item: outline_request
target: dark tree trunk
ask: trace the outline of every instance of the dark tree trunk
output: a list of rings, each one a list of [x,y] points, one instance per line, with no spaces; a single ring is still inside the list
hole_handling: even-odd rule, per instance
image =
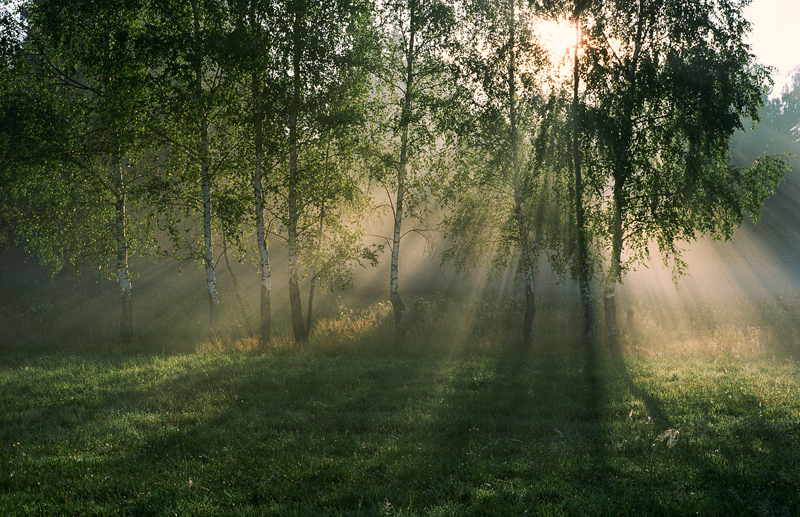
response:
[[[309,291],[307,312],[306,325],[306,331],[311,335],[314,298],[318,276],[315,274],[311,279],[310,284]]]
[[[293,92],[292,111],[290,115],[289,142],[288,218],[289,276],[289,288],[291,319],[294,338],[297,344],[305,344],[308,340],[308,334],[303,319],[302,304],[299,287],[297,248],[298,244],[297,225],[299,216],[298,209],[298,156],[299,152],[298,135],[298,115],[301,103],[302,73],[300,63],[303,56],[303,37],[302,33],[304,22],[304,4],[295,14],[293,26]]]
[[[573,111],[572,115],[573,129],[573,165],[574,169],[576,225],[578,282],[585,320],[583,336],[584,341],[589,342],[593,339],[596,326],[596,320],[591,289],[591,266],[589,262],[585,223],[585,212],[583,198],[583,185],[580,140],[580,114],[579,87],[580,83],[578,47],[580,40],[579,12],[576,8],[576,42],[574,54]]]
[[[520,140],[517,117],[516,66],[516,35],[515,0],[508,0],[507,13],[508,18],[509,36],[508,46],[510,50],[507,70],[510,131],[514,185],[515,210],[516,214],[522,267],[525,284],[525,292],[526,306],[523,321],[523,345],[526,350],[531,347],[533,340],[533,323],[536,311],[534,289],[534,265],[532,256],[529,229],[523,209],[525,193],[523,189],[520,152]]]
[[[533,324],[536,312],[535,297],[533,282],[532,268],[529,266],[525,266],[526,271],[525,290],[526,305],[523,324],[523,345],[525,350],[529,350],[533,342]]]
[[[617,321],[616,296],[616,286],[621,282],[621,256],[623,244],[622,227],[622,214],[624,201],[622,192],[623,184],[622,176],[617,176],[615,180],[614,191],[612,241],[612,253],[609,276],[604,295],[605,326],[606,346],[614,351],[619,345],[619,338]]]

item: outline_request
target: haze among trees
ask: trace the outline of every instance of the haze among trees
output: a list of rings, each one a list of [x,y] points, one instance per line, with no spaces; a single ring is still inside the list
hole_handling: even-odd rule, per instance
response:
[[[534,339],[536,273],[547,267],[574,286],[585,313],[586,339],[594,338],[595,309],[603,309],[606,344],[618,342],[617,288],[628,272],[657,252],[681,275],[683,246],[705,235],[727,240],[747,216],[757,221],[764,201],[774,192],[788,167],[784,154],[800,136],[800,75],[779,98],[768,100],[770,72],[757,63],[745,41],[749,26],[740,0],[626,0],[559,2],[544,0],[286,0],[36,0],[5,6],[0,23],[0,214],[3,243],[20,246],[54,271],[92,269],[117,282],[120,295],[120,341],[134,340],[136,296],[129,257],[175,256],[196,261],[205,271],[209,337],[220,338],[219,308],[237,295],[217,289],[217,268],[230,254],[255,260],[251,281],[260,283],[258,341],[265,347],[271,342],[271,242],[285,242],[292,339],[306,344],[313,327],[314,292],[321,286],[347,287],[354,267],[389,261],[387,297],[393,308],[396,338],[404,339],[409,318],[400,290],[404,267],[401,242],[421,221],[442,231],[444,255],[468,275],[482,263],[515,271],[524,306],[518,325],[521,346],[529,348]],[[730,144],[736,133],[761,119],[774,131],[746,155],[731,156]],[[556,22],[576,36],[571,48],[555,48],[541,28]],[[366,224],[382,205],[392,233],[383,240],[367,237]],[[304,310],[302,285],[309,287]]]

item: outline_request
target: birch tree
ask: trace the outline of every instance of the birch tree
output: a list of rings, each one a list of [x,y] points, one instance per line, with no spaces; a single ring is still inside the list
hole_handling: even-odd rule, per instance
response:
[[[238,87],[243,93],[244,102],[240,104],[242,110],[240,120],[247,129],[246,134],[249,140],[244,152],[248,157],[245,162],[252,170],[251,182],[260,286],[259,303],[260,307],[259,342],[261,346],[268,346],[271,338],[271,293],[272,287],[269,254],[269,222],[266,216],[266,209],[269,204],[268,196],[275,193],[279,168],[285,164],[283,139],[279,137],[280,131],[279,115],[281,82],[277,75],[280,70],[279,56],[276,51],[277,16],[273,2],[254,0],[231,1],[231,8],[234,27],[227,46],[227,63],[239,74]]]
[[[115,278],[119,286],[121,302],[120,341],[129,343],[133,336],[132,284],[128,261],[131,250],[147,244],[146,235],[130,216],[130,188],[136,183],[139,169],[136,163],[142,155],[139,137],[148,100],[143,89],[144,65],[135,48],[141,34],[144,14],[141,4],[135,0],[109,3],[76,0],[68,3],[44,1],[20,5],[28,21],[23,57],[27,68],[19,93],[36,91],[42,98],[30,98],[16,109],[27,110],[48,105],[56,121],[43,122],[44,128],[54,123],[60,126],[56,131],[36,133],[44,140],[16,144],[39,150],[39,156],[27,161],[16,183],[16,195],[25,199],[25,210],[18,212],[17,225],[29,248],[56,269],[69,265],[75,270],[90,262]]]
[[[536,263],[543,251],[558,247],[558,234],[565,223],[559,214],[565,208],[568,179],[564,173],[567,162],[564,155],[567,134],[566,97],[560,87],[550,81],[547,57],[535,40],[534,23],[537,13],[527,2],[503,0],[496,2],[474,2],[466,4],[462,29],[471,42],[464,45],[465,53],[457,59],[463,75],[462,102],[466,101],[467,107],[460,123],[454,121],[459,167],[443,197],[451,212],[445,221],[446,239],[452,243],[444,256],[463,268],[472,266],[481,259],[490,259],[495,268],[501,269],[515,262],[523,280],[525,307],[522,325],[522,343],[527,349],[532,343],[532,330],[536,311],[535,288]]]
[[[381,98],[386,100],[390,123],[387,150],[382,156],[389,175],[381,176],[391,199],[392,227],[389,293],[394,313],[396,331],[399,338],[404,339],[407,327],[405,305],[400,294],[400,251],[409,202],[409,196],[423,196],[421,184],[417,179],[422,172],[419,167],[424,161],[424,154],[436,143],[429,112],[441,99],[441,88],[445,80],[442,55],[454,42],[454,12],[452,6],[441,0],[389,0],[378,2],[378,26],[383,38],[382,64],[376,71]]]
[[[278,39],[276,51],[281,68],[278,72],[278,80],[285,93],[279,100],[278,111],[281,115],[278,126],[284,134],[288,165],[281,190],[282,224],[285,229],[289,255],[289,290],[292,330],[296,342],[305,343],[308,339],[308,330],[304,321],[300,288],[303,239],[309,236],[308,228],[317,226],[309,222],[309,215],[313,213],[314,201],[312,194],[316,189],[326,190],[325,184],[314,183],[318,167],[319,149],[323,148],[331,133],[340,130],[350,131],[364,123],[363,106],[366,100],[366,79],[363,62],[370,54],[369,6],[359,1],[331,0],[320,2],[294,0],[278,6],[275,11]]]
[[[689,0],[616,0],[598,3],[587,12],[586,81],[587,97],[592,99],[589,109],[599,160],[590,173],[607,179],[605,224],[610,252],[604,297],[606,339],[614,347],[618,338],[616,319],[616,288],[631,265],[648,258],[651,240],[671,262],[678,274],[684,269],[677,241],[691,241],[701,234],[728,239],[747,211],[757,219],[763,200],[771,193],[782,176],[783,160],[766,157],[747,169],[736,169],[729,164],[728,143],[735,130],[741,128],[743,116],[755,119],[769,76],[756,64],[745,39],[749,25],[741,13],[746,2],[716,0],[700,3]]]
[[[230,111],[235,107],[232,96],[235,92],[230,83],[231,78],[219,58],[224,55],[222,44],[229,29],[226,3],[214,0],[152,0],[153,16],[147,28],[149,34],[148,49],[150,56],[150,82],[159,103],[159,112],[153,114],[150,127],[154,141],[169,148],[177,157],[174,163],[178,168],[168,173],[170,178],[152,178],[151,191],[165,210],[178,206],[192,218],[196,213],[200,218],[201,240],[197,249],[192,245],[190,252],[200,259],[205,272],[209,309],[209,336],[215,339],[219,333],[219,295],[216,281],[213,230],[215,215],[215,200],[237,139],[232,133],[237,129],[228,124]]]

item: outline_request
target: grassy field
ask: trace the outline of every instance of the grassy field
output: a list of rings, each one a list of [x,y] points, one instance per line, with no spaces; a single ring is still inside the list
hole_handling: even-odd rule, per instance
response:
[[[320,306],[311,344],[301,351],[288,344],[285,313],[275,312],[276,341],[270,350],[258,350],[246,335],[235,311],[228,315],[226,339],[204,344],[204,292],[190,298],[176,288],[163,290],[160,307],[137,306],[137,343],[124,348],[113,344],[117,322],[115,292],[100,285],[61,283],[58,297],[50,296],[49,282],[32,287],[7,271],[2,277],[0,313],[0,515],[196,515],[200,514],[253,515],[522,515],[800,515],[800,295],[662,309],[633,305],[621,312],[622,352],[588,355],[579,346],[579,307],[540,299],[534,348],[523,355],[515,346],[522,306],[510,296],[499,300],[464,300],[437,294],[409,300],[409,338],[401,347],[394,343],[389,305],[331,298]],[[182,312],[194,307],[199,313],[189,318]],[[252,325],[258,307],[250,307]]]
[[[499,515],[542,514],[546,515],[611,514],[800,515],[800,367],[791,360],[614,358],[607,355],[590,360],[581,353],[523,355],[499,351],[424,353],[410,349],[392,351],[332,349],[255,351],[241,343],[176,353],[99,346],[77,352],[7,353],[0,365],[0,514],[76,514],[181,515],[192,514]]]

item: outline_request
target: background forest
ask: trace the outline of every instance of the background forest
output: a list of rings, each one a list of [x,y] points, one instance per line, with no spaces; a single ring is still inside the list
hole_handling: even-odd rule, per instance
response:
[[[550,349],[600,337],[611,350],[619,344],[621,327],[628,346],[641,341],[643,329],[670,328],[669,318],[695,304],[723,315],[747,328],[765,328],[753,313],[791,319],[776,294],[792,299],[797,279],[797,180],[785,175],[795,160],[800,79],[770,98],[769,70],[759,66],[744,40],[749,27],[739,2],[669,0],[560,3],[543,1],[257,1],[90,0],[19,2],[3,9],[0,156],[2,240],[9,247],[2,264],[3,339],[9,346],[53,342],[211,342],[330,344],[372,325],[377,342],[403,342],[411,331],[418,346],[423,337]],[[762,305],[742,320],[743,300]],[[684,279],[688,262],[699,270]]]

